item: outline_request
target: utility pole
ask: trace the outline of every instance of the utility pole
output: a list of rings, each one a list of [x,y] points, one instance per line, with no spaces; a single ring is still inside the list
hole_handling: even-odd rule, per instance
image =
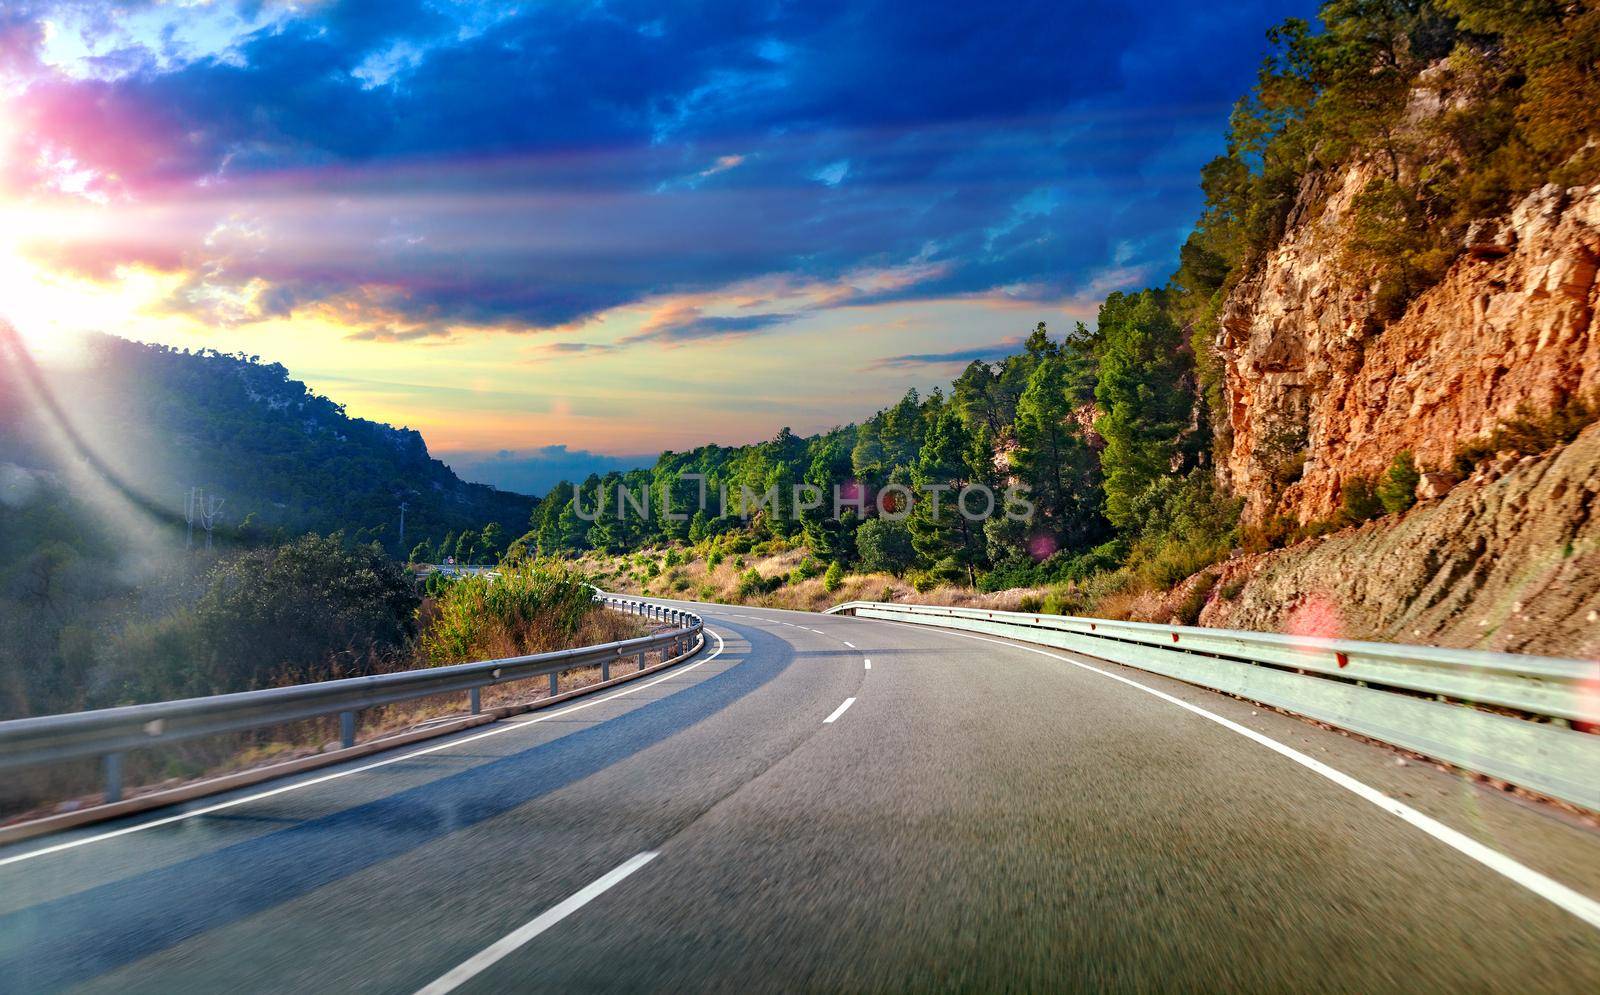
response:
[[[399,533],[399,551],[401,557],[405,557],[409,554],[405,547],[405,516],[408,506],[407,502],[401,502],[399,505],[400,516]]]
[[[226,500],[207,493],[200,509],[200,515],[203,528],[206,534],[206,548],[209,552],[213,547],[213,529],[216,517]]]
[[[186,544],[187,548],[192,550],[194,541],[193,536],[193,530],[197,499],[195,487],[191,486],[186,499],[185,514],[187,526],[187,533]]]

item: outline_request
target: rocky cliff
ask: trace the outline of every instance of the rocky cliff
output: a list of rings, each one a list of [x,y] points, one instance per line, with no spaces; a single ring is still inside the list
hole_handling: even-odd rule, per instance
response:
[[[1600,425],[1596,424],[1559,452],[1487,465],[1440,500],[1424,502],[1407,512],[1271,553],[1236,558],[1223,564],[1199,621],[1204,625],[1581,657],[1600,657]],[[1194,579],[1159,605],[1144,606],[1144,617],[1169,616]]]
[[[1594,323],[1600,250],[1600,185],[1563,188],[1547,186],[1523,197],[1506,216],[1473,224],[1462,253],[1441,281],[1412,301],[1402,316],[1383,325],[1375,317],[1375,287],[1341,262],[1355,198],[1370,177],[1371,166],[1355,165],[1335,176],[1307,178],[1281,243],[1236,286],[1223,309],[1217,346],[1225,374],[1229,441],[1218,468],[1229,488],[1246,499],[1246,523],[1279,513],[1302,522],[1328,518],[1340,505],[1341,484],[1354,476],[1375,477],[1403,450],[1411,450],[1424,471],[1448,467],[1456,444],[1487,432],[1524,402],[1543,409],[1600,385],[1600,337]],[[1283,472],[1285,454],[1304,455],[1304,470]]]

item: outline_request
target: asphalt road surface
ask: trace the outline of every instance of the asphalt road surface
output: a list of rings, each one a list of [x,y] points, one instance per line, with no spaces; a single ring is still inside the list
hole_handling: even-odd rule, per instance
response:
[[[1600,896],[1600,834],[1561,812],[1493,791],[1314,725],[1180,683],[1061,652],[897,623],[699,604],[710,634],[708,651],[674,669],[571,704],[292,779],[0,850],[0,990],[137,992],[622,990],[732,991],[861,990],[1600,991],[1600,929],[1505,871],[1487,866],[1321,773],[1210,717],[1227,719],[1345,774],[1585,897]]]

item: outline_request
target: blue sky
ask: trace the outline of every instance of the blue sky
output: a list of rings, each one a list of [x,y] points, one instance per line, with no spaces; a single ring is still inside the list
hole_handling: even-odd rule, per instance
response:
[[[13,317],[40,342],[89,327],[148,339],[242,350],[282,362],[362,415],[411,425],[460,462],[505,468],[502,451],[631,454],[822,428],[866,415],[908,387],[947,381],[970,357],[998,355],[1040,319],[1058,327],[1088,317],[1107,291],[1163,283],[1199,207],[1198,168],[1219,151],[1229,105],[1251,84],[1272,23],[1313,13],[1309,4],[861,3],[543,3],[512,6],[444,2],[22,3],[0,11],[0,185],[11,243],[0,247],[0,278],[30,282]]]

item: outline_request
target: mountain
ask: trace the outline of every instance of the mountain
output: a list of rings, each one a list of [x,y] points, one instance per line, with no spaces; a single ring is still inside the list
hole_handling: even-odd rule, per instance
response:
[[[505,533],[521,534],[536,503],[532,498],[461,480],[429,452],[420,433],[349,416],[342,406],[291,378],[283,366],[211,351],[191,352],[95,335],[74,362],[41,369],[19,359],[0,370],[0,462],[61,474],[73,488],[104,492],[145,521],[184,529],[191,488],[205,500],[221,502],[214,529],[228,536],[340,532],[363,541],[377,539],[399,556],[417,542],[497,523]],[[400,548],[400,507],[405,503],[405,549]]]
[[[1600,9],[1588,4],[1509,4],[1479,0],[1332,0],[1316,26],[1293,18],[1276,27],[1257,85],[1229,116],[1225,152],[1201,171],[1205,207],[1166,286],[1108,296],[1094,326],[1051,339],[1041,326],[1022,352],[996,365],[974,362],[945,392],[908,396],[864,422],[815,437],[665,455],[654,469],[555,489],[537,516],[540,548],[616,552],[664,541],[783,548],[802,541],[820,561],[901,575],[932,598],[972,599],[957,586],[1046,588],[1044,609],[1579,655],[1600,651],[1600,516],[1593,515],[1600,471],[1600,89]],[[1028,485],[1039,511],[1026,529],[991,519],[980,532],[866,511],[867,524],[757,514],[635,526],[607,512],[593,525],[570,513],[622,485],[682,503],[694,492],[684,473],[704,474],[711,493],[790,487]]]

